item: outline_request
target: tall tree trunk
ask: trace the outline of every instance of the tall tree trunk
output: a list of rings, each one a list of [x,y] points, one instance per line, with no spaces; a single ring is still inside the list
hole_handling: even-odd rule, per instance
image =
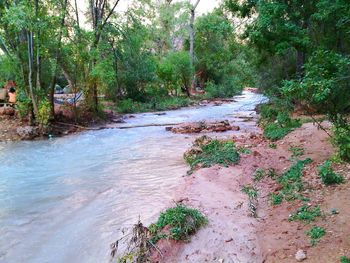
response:
[[[191,7],[190,12],[190,23],[189,28],[190,46],[190,54],[191,68],[195,69],[194,68],[194,58],[195,60],[194,51],[194,36],[195,34],[194,29],[195,15],[195,11],[200,1],[201,0],[197,0],[195,4]],[[195,89],[196,77],[195,70],[194,70],[191,87],[187,88],[189,89]],[[191,93],[190,90],[186,93],[189,97]]]
[[[61,2],[62,8],[62,14],[60,28],[58,40],[58,43],[55,56],[55,65],[52,73],[50,89],[49,98],[49,100],[51,104],[51,116],[54,120],[55,116],[54,103],[54,96],[56,81],[56,76],[58,72],[58,65],[60,61],[61,50],[63,29],[65,22],[66,12],[68,0],[64,0],[64,2]]]
[[[304,69],[305,57],[305,53],[303,51],[297,50],[296,57],[296,72],[297,78],[301,79],[303,77]]]
[[[29,70],[28,79],[29,89],[30,95],[32,102],[34,114],[36,117],[38,113],[38,109],[36,100],[34,92],[32,80],[33,70],[33,36],[32,32],[29,31],[27,34],[28,50],[28,66]]]

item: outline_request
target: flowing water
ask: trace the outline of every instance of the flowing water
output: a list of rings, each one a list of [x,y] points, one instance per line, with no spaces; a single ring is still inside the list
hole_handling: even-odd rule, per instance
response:
[[[193,140],[192,136],[176,135],[165,131],[164,127],[143,127],[127,129],[113,129],[86,132],[61,138],[44,141],[0,143],[0,262],[13,263],[25,262],[30,263],[62,263],[92,263],[109,262],[109,244],[117,240],[122,234],[122,230],[129,227],[140,218],[146,225],[156,218],[160,211],[171,204],[174,190],[188,169],[183,160],[182,156]],[[217,106],[195,107],[165,112],[165,116],[152,113],[134,115],[120,126],[127,126],[176,123],[204,120],[229,120],[234,121],[243,128],[241,132],[255,129],[254,122],[247,122],[235,115],[254,116],[254,106],[266,99],[261,95],[246,91],[232,102]]]

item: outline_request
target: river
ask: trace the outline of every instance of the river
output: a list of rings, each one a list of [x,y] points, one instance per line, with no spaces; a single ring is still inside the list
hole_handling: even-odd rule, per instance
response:
[[[230,120],[241,127],[240,133],[256,129],[254,122],[237,116],[255,117],[254,107],[265,99],[262,95],[245,91],[242,95],[235,97],[235,101],[218,106],[200,106],[165,112],[161,115],[153,113],[135,114],[123,124],[118,124],[115,129],[84,132],[79,134],[43,141],[0,143],[0,262],[9,263],[25,262],[30,263],[75,263],[79,262],[90,263],[109,262],[109,244],[117,240],[122,234],[122,230],[131,227],[139,218],[147,224],[155,220],[159,212],[171,204],[174,190],[188,169],[183,160],[183,153],[191,144],[194,136],[176,135],[166,131],[163,126],[125,129],[117,129],[118,125],[122,127],[155,124],[163,124],[205,120]],[[225,133],[220,136],[225,136],[231,133]]]

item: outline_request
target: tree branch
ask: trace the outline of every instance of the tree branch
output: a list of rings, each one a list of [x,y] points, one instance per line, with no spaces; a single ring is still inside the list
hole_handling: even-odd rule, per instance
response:
[[[111,9],[109,13],[105,19],[102,25],[101,29],[103,29],[105,25],[108,21],[108,20],[113,13],[118,4],[120,0],[117,0],[114,5],[112,9]]]

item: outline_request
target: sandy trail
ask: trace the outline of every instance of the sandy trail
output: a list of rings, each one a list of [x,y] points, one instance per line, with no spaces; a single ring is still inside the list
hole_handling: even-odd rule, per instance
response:
[[[255,232],[257,220],[249,216],[243,204],[247,201],[246,197],[240,190],[244,181],[244,175],[241,169],[233,167],[227,168],[213,167],[200,170],[186,180],[186,185],[183,191],[182,198],[186,198],[186,203],[198,208],[206,214],[209,220],[209,225],[203,229],[192,239],[190,244],[182,247],[177,256],[177,262],[212,262],[216,261],[233,262],[261,262],[260,249],[256,242],[257,238]],[[171,257],[165,262],[175,262]]]

